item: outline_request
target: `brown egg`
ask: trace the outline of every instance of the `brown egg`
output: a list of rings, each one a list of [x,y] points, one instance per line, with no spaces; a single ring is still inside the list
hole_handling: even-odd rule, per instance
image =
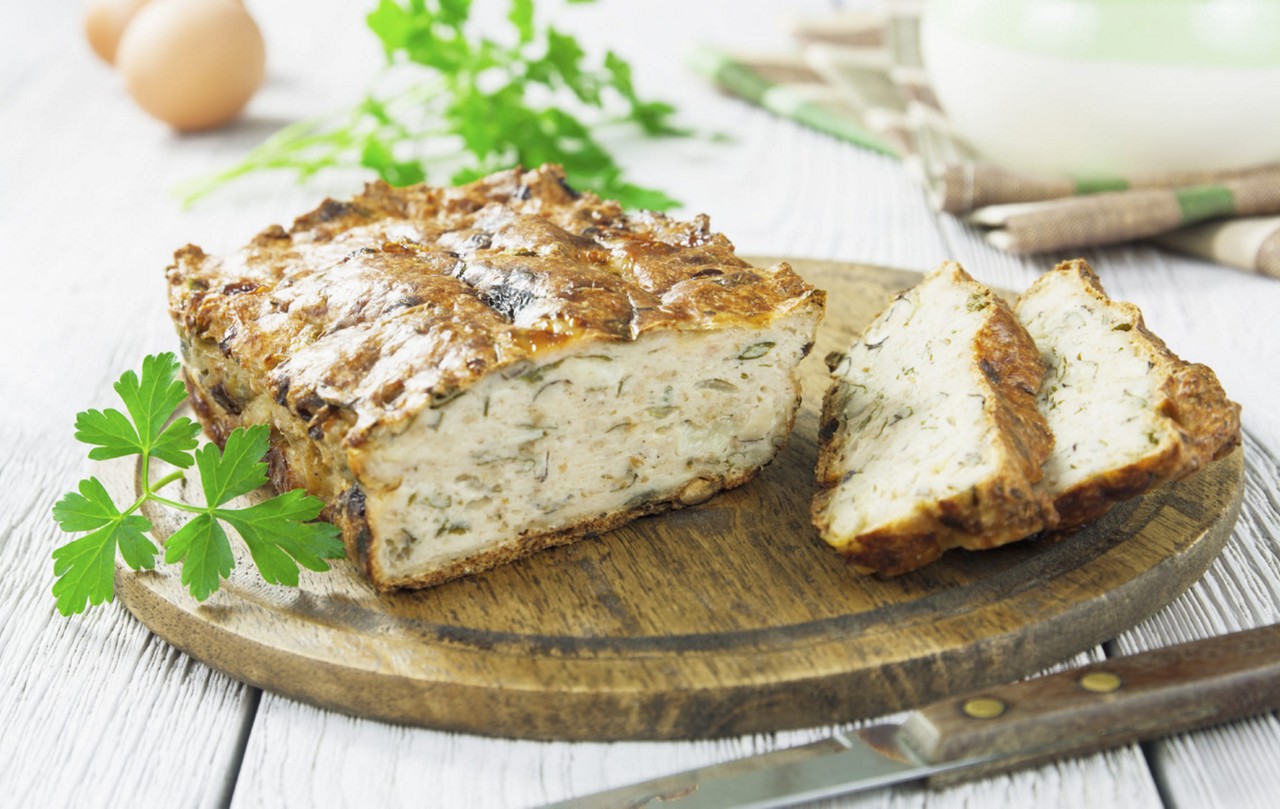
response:
[[[145,111],[181,131],[194,131],[216,127],[236,117],[263,81],[266,50],[259,29],[238,0],[151,0],[131,21],[121,39],[117,54],[117,64],[125,78],[128,92]]]
[[[85,9],[84,26],[85,34],[92,48],[98,56],[108,63],[114,64],[118,42],[130,20],[148,0],[89,0]]]

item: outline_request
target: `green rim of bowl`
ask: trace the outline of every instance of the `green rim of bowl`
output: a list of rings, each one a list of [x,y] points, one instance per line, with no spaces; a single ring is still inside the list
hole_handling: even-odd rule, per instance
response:
[[[1079,60],[1204,67],[1280,67],[1280,0],[933,0],[925,8],[926,25],[972,40],[1019,51]]]

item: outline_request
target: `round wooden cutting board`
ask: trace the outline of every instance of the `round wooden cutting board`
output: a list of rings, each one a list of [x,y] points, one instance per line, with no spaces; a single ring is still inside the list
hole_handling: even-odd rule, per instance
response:
[[[237,541],[237,569],[219,592],[200,605],[182,587],[176,565],[141,574],[118,567],[116,589],[129,610],[160,637],[196,658],[246,683],[339,711],[396,722],[492,735],[552,739],[665,739],[719,736],[831,723],[884,713],[1035,672],[1119,633],[1162,607],[1197,579],[1220,551],[1240,511],[1243,469],[1240,450],[1184,481],[1115,510],[1100,522],[1058,542],[1028,541],[981,553],[953,552],[921,571],[884,581],[858,575],[820,540],[808,521],[816,455],[817,411],[827,379],[823,356],[845,346],[894,291],[917,282],[919,275],[855,265],[795,260],[796,270],[829,293],[828,315],[805,367],[804,407],[787,448],[754,482],[698,507],[639,520],[606,535],[548,551],[495,570],[418,592],[378,594],[343,560],[328,575],[305,572],[299,589],[265,585]],[[117,494],[136,493],[136,466],[118,462],[108,484]],[[165,490],[170,498],[200,491],[193,474]],[[172,515],[153,510],[158,540],[175,530]]]

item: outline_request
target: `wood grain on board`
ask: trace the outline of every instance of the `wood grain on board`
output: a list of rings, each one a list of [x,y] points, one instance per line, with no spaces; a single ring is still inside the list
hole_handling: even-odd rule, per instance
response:
[[[916,573],[885,581],[858,575],[818,539],[808,520],[816,452],[817,409],[828,378],[820,357],[844,346],[895,291],[914,283],[918,275],[858,265],[797,260],[796,270],[829,293],[828,314],[804,371],[805,399],[795,432],[783,453],[757,480],[701,506],[641,520],[595,539],[537,554],[525,561],[419,592],[378,594],[344,561],[331,574],[305,575],[300,590],[264,586],[243,554],[234,577],[209,602],[197,605],[181,587],[176,570],[117,574],[123,603],[162,638],[232,676],[278,693],[362,716],[489,735],[573,739],[698,738],[800,727],[880,714],[988,684],[1025,676],[1114,636],[1171,601],[1206,569],[1227,539],[1240,505],[1243,455],[1238,452],[1185,481],[1116,510],[1098,523],[1056,543],[1029,541],[982,553],[954,552]],[[110,485],[128,491],[134,471],[122,463]],[[173,527],[168,514],[150,513],[162,539]],[[179,493],[199,490],[190,476]]]

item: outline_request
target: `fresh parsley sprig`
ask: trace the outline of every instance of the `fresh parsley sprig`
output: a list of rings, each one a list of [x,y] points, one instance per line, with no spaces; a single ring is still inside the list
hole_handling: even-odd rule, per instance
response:
[[[549,25],[538,25],[532,0],[512,0],[507,17],[512,29],[506,42],[472,35],[467,29],[472,0],[380,0],[366,22],[382,44],[389,68],[381,84],[351,111],[332,117],[304,121],[285,128],[251,151],[241,163],[181,190],[187,204],[234,178],[262,170],[292,170],[300,181],[328,168],[370,168],[394,187],[425,181],[431,164],[452,168],[451,183],[462,183],[517,164],[533,167],[552,162],[563,166],[569,183],[623,203],[624,207],[665,210],[680,204],[662,192],[626,182],[620,167],[595,135],[601,125],[626,122],[651,137],[689,134],[671,123],[674,108],[668,103],[643,99],[635,89],[630,65],[613,51],[607,52],[601,65],[593,64],[577,39]]]
[[[268,429],[264,424],[232,431],[221,451],[212,443],[196,449],[200,426],[186,417],[172,418],[187,393],[177,377],[178,361],[171,352],[144,358],[140,375],[128,370],[114,385],[128,415],[115,408],[83,411],[76,416],[76,439],[93,447],[88,454],[93,461],[138,455],[142,493],[121,511],[97,477],[85,479],[53,507],[53,518],[64,532],[85,534],[52,551],[56,581],[52,590],[58,610],[66,617],[113,598],[116,551],[133,570],[154,569],[160,549],[146,536],[153,524],[139,512],[144,503],[152,502],[195,515],[165,542],[164,563],[182,563],[181,580],[197,600],[206,600],[230,574],[234,561],[225,524],[234,529],[245,543],[263,578],[270,583],[297,586],[300,566],[319,572],[330,569],[325,560],[345,555],[336,527],[316,521],[324,502],[297,489],[244,508],[225,508],[228,502],[265,484]],[[157,492],[181,477],[193,464],[198,469],[206,505],[201,506],[165,498]],[[153,482],[150,478],[150,462],[155,458],[180,468]]]

